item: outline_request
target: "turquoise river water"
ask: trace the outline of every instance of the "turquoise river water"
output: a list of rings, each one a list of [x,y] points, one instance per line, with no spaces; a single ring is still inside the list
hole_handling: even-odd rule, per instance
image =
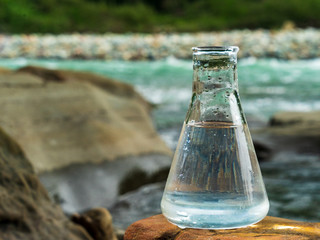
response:
[[[140,61],[136,62],[120,61],[78,60],[53,60],[17,59],[0,59],[0,66],[15,69],[27,65],[38,65],[54,69],[67,69],[88,71],[108,76],[134,85],[138,91],[150,101],[160,105],[155,112],[155,120],[158,128],[168,127],[169,125],[181,124],[184,119],[191,95],[192,71],[192,61],[180,60],[169,58],[161,61]],[[239,61],[238,66],[239,89],[242,102],[242,106],[246,115],[251,115],[263,121],[267,121],[272,114],[278,111],[301,111],[320,110],[320,59],[311,60],[284,61],[272,59],[244,59]]]

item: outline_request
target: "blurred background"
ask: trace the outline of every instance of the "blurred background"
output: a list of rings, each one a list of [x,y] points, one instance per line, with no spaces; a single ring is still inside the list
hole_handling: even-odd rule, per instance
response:
[[[259,28],[272,29],[279,28],[287,21],[291,21],[298,27],[320,27],[318,12],[320,8],[320,3],[316,0],[307,0],[302,2],[298,0],[283,1],[269,0],[228,0],[223,2],[204,0],[197,1],[193,0],[179,0],[175,1],[163,0],[158,1],[136,0],[69,0],[61,2],[54,0],[38,0],[34,1],[20,0],[15,1],[1,0],[0,16],[1,22],[1,27],[0,31],[10,33],[64,33],[68,32],[95,33],[112,32],[116,33],[133,32],[145,33],[156,32],[193,32],[219,30],[242,29],[255,29]]]
[[[207,0],[148,1],[144,0],[14,0],[0,0],[0,127],[20,145],[48,192],[53,202],[60,204],[65,213],[82,212],[97,206],[105,207],[111,212],[115,228],[124,230],[131,222],[159,213],[163,188],[191,96],[192,72],[191,47],[209,45],[236,45],[240,47],[238,66],[239,89],[243,107],[255,145],[271,205],[269,215],[304,221],[320,221],[320,42],[320,0],[227,0],[223,1]]]

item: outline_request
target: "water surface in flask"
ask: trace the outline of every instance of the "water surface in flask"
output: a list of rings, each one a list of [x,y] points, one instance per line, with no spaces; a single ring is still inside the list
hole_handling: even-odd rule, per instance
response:
[[[246,124],[236,125],[226,122],[190,122],[184,125],[174,158],[161,204],[162,211],[168,220],[183,228],[188,227],[196,228],[215,229],[223,228],[224,229],[241,227],[246,226],[259,221],[266,216],[269,208],[269,203],[266,194],[260,171],[249,132]]]

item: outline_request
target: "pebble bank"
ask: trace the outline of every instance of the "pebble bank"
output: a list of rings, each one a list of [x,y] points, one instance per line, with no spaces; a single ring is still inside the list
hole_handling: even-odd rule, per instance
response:
[[[274,31],[270,30],[237,30],[226,32],[184,33],[131,34],[114,34],[110,33],[102,34],[69,34],[53,35],[49,34],[43,35],[36,34],[24,35],[8,35],[0,34],[0,58],[15,58],[19,57],[34,58],[83,59],[129,60],[156,60],[165,58],[171,56],[181,59],[186,59],[191,57],[191,47],[196,46],[221,45],[236,45],[240,47],[239,57],[273,58],[284,59],[307,59],[320,57],[320,29],[308,28],[310,29],[294,29]]]

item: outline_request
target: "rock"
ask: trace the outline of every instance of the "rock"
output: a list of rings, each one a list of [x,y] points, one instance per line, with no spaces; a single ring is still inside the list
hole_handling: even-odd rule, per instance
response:
[[[41,81],[48,82],[50,81],[55,82],[62,82],[66,81],[66,77],[59,71],[49,69],[45,69],[40,67],[34,66],[25,66],[27,67],[23,67],[17,70],[17,72],[27,73],[37,76],[43,80]]]
[[[9,69],[0,67],[0,74],[6,73],[10,73],[12,71]]]
[[[59,206],[52,203],[49,198],[47,192],[39,181],[30,163],[22,151],[18,144],[0,129],[0,221],[0,238],[7,240],[23,239],[26,240],[38,240],[42,239],[51,240],[93,240],[89,235],[84,228],[71,222],[63,213]]]
[[[313,111],[311,112],[280,112],[276,114],[271,118],[269,122],[269,126],[254,132],[254,137],[264,144],[272,150],[272,158],[278,158],[277,156],[280,154],[286,154],[291,153],[300,154],[314,154],[319,157],[320,150],[319,146],[320,142],[320,111]]]
[[[320,150],[319,146],[320,142],[320,111],[313,111],[309,112],[280,112],[271,117],[268,125],[251,131],[257,152],[257,155],[261,160],[276,161],[283,159],[285,155],[287,159],[293,158],[288,156],[293,154],[294,155],[302,157],[308,155],[312,155],[319,156]]]
[[[314,111],[310,112],[280,112],[274,115],[270,120],[269,124],[271,128],[269,129],[275,134],[293,136],[301,136],[320,137],[320,111]]]
[[[118,240],[123,240],[124,238],[125,230],[121,229],[119,229],[115,228],[115,232]]]
[[[105,91],[112,94],[117,96],[121,96],[127,98],[132,98],[140,103],[149,111],[152,109],[152,105],[148,102],[139,94],[135,91],[133,86],[122,82],[117,81],[113,79],[91,73],[86,72],[82,72],[62,70],[53,70],[35,66],[27,66],[21,68],[17,70],[18,73],[22,72],[23,73],[28,73],[40,77],[42,81],[47,82],[63,82],[68,81],[85,82],[89,82],[96,86],[100,87]]]
[[[169,165],[166,167],[162,168],[158,171],[154,172],[150,174],[139,168],[136,168],[127,175],[125,177],[121,182],[120,184],[119,193],[121,195],[131,191],[137,189],[141,186],[151,183],[156,183],[164,181],[166,181],[170,170]]]
[[[253,140],[253,142],[256,154],[259,161],[260,162],[268,160],[270,160],[272,155],[272,150],[265,144],[264,143],[257,140]]]
[[[106,209],[102,208],[95,208],[97,209],[92,209],[80,215],[75,213],[72,217],[73,222],[83,226],[93,238],[95,240],[117,240],[117,238],[113,230],[112,219],[111,215],[110,214]]]
[[[17,141],[31,161],[37,173],[62,168],[72,164],[89,163],[100,163],[130,156],[139,156],[147,154],[158,154],[171,155],[171,151],[160,138],[154,128],[149,113],[152,106],[139,95],[130,85],[90,73],[67,71],[50,70],[38,67],[25,67],[16,72],[0,74],[0,102],[1,108],[0,123],[4,130]]]
[[[167,221],[163,215],[157,215],[136,222],[133,224],[126,230],[124,238],[126,240],[157,240],[161,239],[172,240],[186,240],[190,239],[195,240],[227,240],[231,239],[233,240],[242,239],[253,240],[257,239],[264,240],[315,240],[320,238],[320,223],[300,222],[281,218],[271,217],[267,217],[260,222],[256,224],[243,228],[227,230],[213,230],[191,229],[181,229]]]
[[[137,188],[145,184],[156,181],[160,175],[164,181],[167,177],[162,172],[168,169],[171,163],[171,157],[160,155],[146,155],[139,157],[132,157],[122,158],[115,161],[98,164],[87,163],[85,164],[75,164],[71,166],[50,172],[40,174],[41,181],[46,187],[52,197],[58,200],[64,211],[68,213],[81,212],[96,206],[102,206],[109,209],[114,203],[122,191]],[[130,180],[134,182],[134,185],[128,184]],[[141,174],[146,177],[140,179]]]
[[[125,229],[134,222],[144,218],[152,216],[161,213],[160,204],[163,193],[165,182],[150,184],[143,186],[136,190],[125,194],[120,196],[114,204],[108,208],[113,217],[114,221],[114,226],[119,229]]]

